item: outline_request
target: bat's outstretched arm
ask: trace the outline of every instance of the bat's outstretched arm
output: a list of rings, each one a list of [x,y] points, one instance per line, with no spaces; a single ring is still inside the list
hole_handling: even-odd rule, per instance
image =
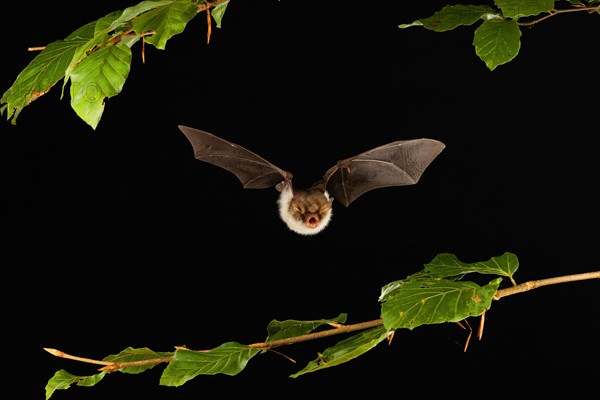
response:
[[[207,132],[181,125],[178,126],[190,142],[193,148],[195,158],[202,161],[213,164],[227,170],[232,173],[238,178],[245,188],[252,189],[261,189],[271,187],[279,184],[282,180],[287,181],[291,181],[291,173],[283,170],[251,151],[235,143],[226,140]]]
[[[444,143],[431,139],[424,138],[411,140],[397,141],[386,144],[349,158],[339,161],[325,173],[323,179],[326,183],[327,190],[331,193],[336,200],[347,206],[357,198],[368,191],[381,187],[411,185],[417,183],[424,171],[429,165],[445,147]]]

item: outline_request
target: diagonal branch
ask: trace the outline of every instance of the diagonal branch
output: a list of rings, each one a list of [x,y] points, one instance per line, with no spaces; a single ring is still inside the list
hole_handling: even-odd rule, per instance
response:
[[[377,319],[369,321],[348,325],[341,325],[335,324],[332,329],[284,339],[267,342],[259,342],[248,345],[248,347],[270,350],[276,347],[298,343],[375,327],[383,325],[383,319]],[[594,279],[600,279],[600,269],[599,271],[577,274],[526,282],[518,285],[503,289],[498,290],[492,299],[498,300],[504,297],[546,286],[562,283]],[[115,362],[96,360],[82,357],[74,356],[52,348],[43,348],[54,356],[102,366],[99,370],[113,372],[122,368],[168,362],[173,361],[173,356],[153,359],[128,362]]]

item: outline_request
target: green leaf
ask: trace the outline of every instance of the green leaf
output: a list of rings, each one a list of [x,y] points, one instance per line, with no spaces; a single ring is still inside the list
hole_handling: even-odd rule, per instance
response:
[[[215,21],[216,25],[217,28],[221,28],[222,23],[222,19],[226,10],[227,6],[229,3],[229,1],[222,3],[214,7],[211,13],[212,16]]]
[[[109,40],[109,36],[105,33],[96,33],[94,29],[94,36],[92,36],[87,40],[82,41],[80,45],[73,54],[71,61],[68,66],[64,73],[63,85],[62,87],[61,100],[63,96],[64,90],[66,85],[69,80],[72,70],[86,57],[91,54],[93,49]]]
[[[122,12],[117,12],[117,18],[113,19],[105,30],[109,31],[115,30],[120,27],[128,24],[133,18],[137,17],[141,14],[153,9],[166,5],[173,3],[173,0],[159,0],[157,1],[143,1],[133,6],[127,8]],[[116,14],[114,12],[108,15],[111,16]],[[97,21],[100,23],[101,20]]]
[[[497,257],[493,257],[487,261],[471,263],[465,263],[459,260],[454,254],[446,253],[438,254],[430,263],[426,264],[423,270],[411,275],[405,279],[396,281],[389,283],[382,288],[379,301],[383,302],[400,287],[406,283],[412,281],[427,282],[433,279],[447,279],[456,281],[462,279],[466,274],[475,272],[482,274],[491,274],[509,277],[513,285],[516,285],[513,276],[519,265],[516,254],[507,252],[502,255]]]
[[[521,32],[515,20],[488,20],[481,24],[475,31],[473,44],[479,57],[487,66],[490,70],[494,70],[498,65],[504,64],[515,58],[520,49],[520,40]]]
[[[175,352],[156,352],[146,348],[135,348],[129,347],[115,355],[111,355],[104,358],[103,361],[118,363],[122,363],[152,360],[157,360],[155,364],[147,364],[136,366],[122,368],[117,371],[132,374],[138,374],[152,368],[160,363],[164,362],[164,359],[173,356]]]
[[[268,335],[267,342],[289,338],[308,334],[318,327],[324,325],[329,325],[333,323],[343,324],[346,320],[347,314],[342,313],[337,318],[326,320],[328,319],[309,321],[287,320],[282,322],[275,320],[271,321],[268,326]]]
[[[58,370],[55,374],[48,382],[45,388],[46,400],[50,399],[55,390],[68,389],[72,384],[76,384],[79,386],[90,387],[101,381],[108,372],[101,372],[101,373],[89,376],[79,376],[73,375],[64,370]]]
[[[517,257],[514,253],[505,252],[502,256],[493,257],[487,261],[482,262],[466,263],[459,260],[454,254],[446,253],[439,254],[429,263],[425,265],[424,272],[433,278],[444,278],[461,275],[474,272],[482,274],[488,274],[504,276],[511,278],[511,280],[519,265]]]
[[[401,328],[406,328],[411,330],[423,324],[435,324],[447,322],[455,322],[463,320],[468,317],[480,315],[491,307],[491,303],[502,278],[498,278],[482,287],[472,282],[460,282],[444,279],[418,280],[410,280],[405,282],[388,295],[382,306],[381,316],[387,331]]]
[[[120,18],[123,12],[122,10],[118,10],[111,12],[97,20],[94,27],[94,36],[98,34],[103,34],[107,33],[111,31],[117,31],[117,28],[113,28],[113,23]]]
[[[497,11],[488,6],[468,5],[450,5],[444,7],[439,11],[429,17],[420,19],[408,24],[402,24],[398,27],[402,29],[414,26],[423,26],[424,28],[438,32],[442,32],[452,30],[461,25],[467,26],[472,24],[481,19],[487,19],[495,17],[499,17]]]
[[[244,369],[250,359],[262,350],[234,342],[228,342],[211,350],[203,351],[177,350],[173,359],[165,369],[160,380],[160,385],[171,386],[180,386],[199,375],[213,375],[217,374],[236,375]]]
[[[69,40],[61,40],[55,41],[46,46],[46,48],[36,56],[18,76],[12,86],[5,92],[0,100],[0,103],[6,104],[2,109],[7,111],[7,121],[16,114],[11,123],[16,124],[16,117],[22,108],[26,106],[49,91],[53,85],[63,77],[73,58],[73,56],[78,50],[88,39],[84,37],[74,37],[73,38]],[[90,23],[76,32],[82,33],[90,30]]]
[[[378,326],[357,334],[339,342],[335,345],[327,349],[321,354],[319,354],[316,360],[310,361],[306,367],[300,371],[289,377],[295,378],[304,374],[317,371],[345,363],[362,355],[376,346],[388,337],[388,330],[381,326]]]
[[[198,8],[196,4],[190,2],[190,0],[177,0],[169,4],[167,4],[147,12],[132,21],[132,25],[135,32],[139,34],[154,31],[154,34],[145,38],[146,42],[150,43],[159,49],[164,50],[167,42],[171,37],[182,32],[185,28],[187,24],[197,13]]]
[[[71,98],[71,105],[77,114],[95,130],[102,115],[106,99],[114,96],[121,92],[125,81],[128,75],[132,56],[130,48],[123,44],[119,44],[107,46],[93,52],[79,63],[70,74],[71,82],[70,92]]]
[[[555,0],[495,0],[495,4],[502,10],[502,14],[507,18],[517,18],[527,16],[534,16],[552,10],[554,7]]]
[[[67,36],[63,41],[76,41],[81,43],[91,39],[95,36],[95,27],[98,21],[92,21],[77,29]]]

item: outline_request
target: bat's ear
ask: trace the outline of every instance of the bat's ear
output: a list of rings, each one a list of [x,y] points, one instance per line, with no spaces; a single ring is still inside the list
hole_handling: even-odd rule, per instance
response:
[[[289,187],[291,190],[292,188],[292,176],[293,176],[290,172],[284,171],[285,175],[285,179],[276,185],[276,189],[280,192]]]
[[[282,191],[287,187],[288,187],[289,183],[288,182],[284,180],[277,184],[276,187],[277,191],[281,192]]]

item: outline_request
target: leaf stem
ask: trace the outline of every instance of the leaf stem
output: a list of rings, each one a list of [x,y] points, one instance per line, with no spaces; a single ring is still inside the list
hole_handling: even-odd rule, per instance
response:
[[[206,1],[203,3],[197,4],[198,9],[198,13],[209,9],[223,3],[229,2],[231,0],[216,0],[212,1]]]

